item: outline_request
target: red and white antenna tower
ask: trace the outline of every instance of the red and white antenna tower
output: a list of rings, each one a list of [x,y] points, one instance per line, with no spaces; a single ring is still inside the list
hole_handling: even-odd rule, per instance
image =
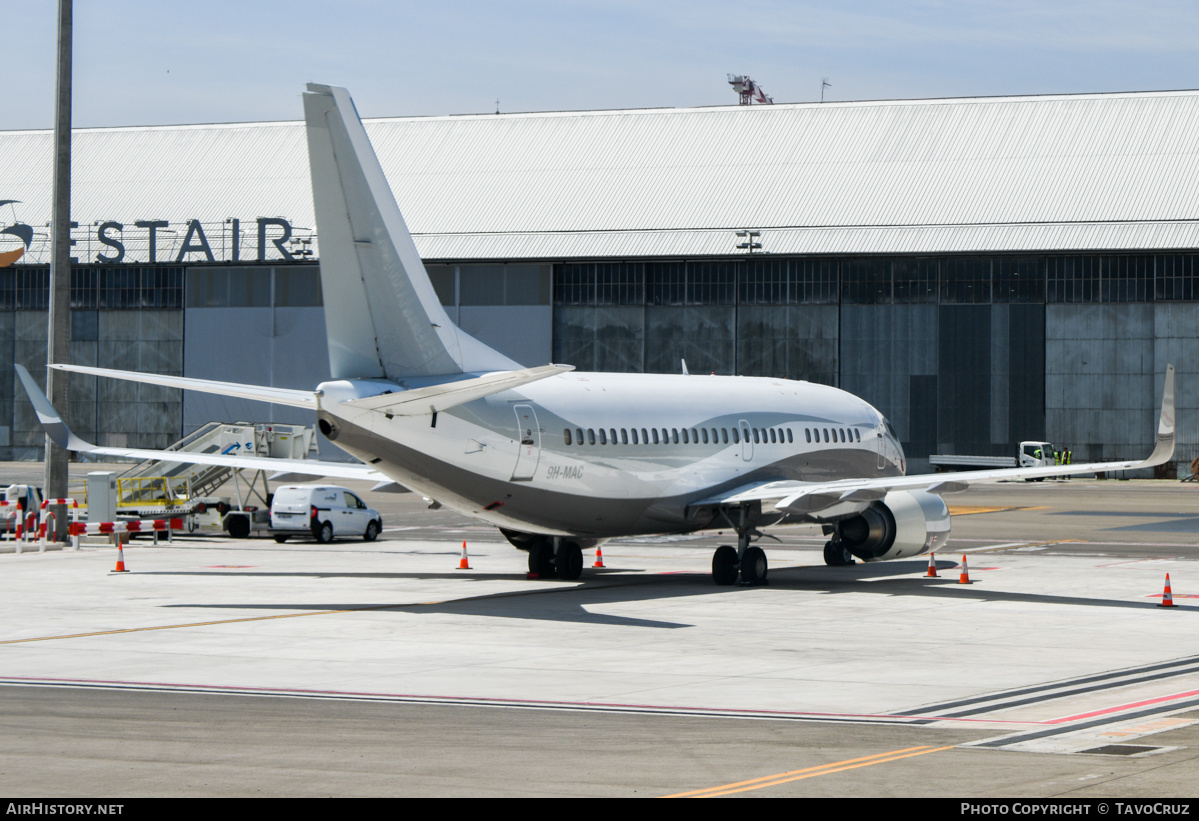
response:
[[[748,76],[728,74],[728,81],[734,90],[738,93],[741,105],[750,105],[755,102],[761,104],[773,104],[773,99],[765,94],[763,90]]]

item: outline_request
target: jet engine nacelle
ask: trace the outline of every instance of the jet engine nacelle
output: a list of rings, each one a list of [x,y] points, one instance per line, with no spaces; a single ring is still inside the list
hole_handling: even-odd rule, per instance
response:
[[[841,544],[861,561],[881,561],[914,556],[942,548],[947,541],[950,531],[950,515],[946,504],[940,496],[923,491],[891,491],[880,501],[875,501],[859,515],[838,522],[837,530]]]

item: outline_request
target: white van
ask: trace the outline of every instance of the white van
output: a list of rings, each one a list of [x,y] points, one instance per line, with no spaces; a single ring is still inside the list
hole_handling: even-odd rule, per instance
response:
[[[355,494],[344,487],[315,484],[311,485],[291,485],[277,488],[273,496],[270,511],[270,526],[276,542],[282,543],[293,536],[310,536],[322,543],[331,542],[335,537],[348,538],[361,538],[366,541],[373,541],[380,533],[382,526],[381,516],[377,511],[369,507]]]

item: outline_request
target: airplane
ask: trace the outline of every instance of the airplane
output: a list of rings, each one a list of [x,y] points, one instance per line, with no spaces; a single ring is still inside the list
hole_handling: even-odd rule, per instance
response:
[[[897,434],[882,413],[861,399],[835,387],[778,378],[681,374],[581,373],[558,363],[525,368],[464,332],[449,319],[432,286],[348,91],[310,83],[304,101],[332,379],[311,392],[63,364],[55,369],[270,402],[313,410],[322,433],[361,464],[271,459],[279,471],[396,483],[433,501],[496,526],[515,547],[527,551],[530,574],[575,580],[583,573],[583,551],[614,537],[727,529],[737,533],[737,545],[721,545],[712,556],[712,578],[717,585],[766,584],[769,564],[758,542],[764,527],[798,522],[819,523],[828,537],[823,558],[833,566],[913,557],[945,546],[951,519],[943,496],[979,483],[1152,467],[1170,460],[1174,449],[1174,368],[1167,365],[1155,448],[1146,460],[909,476]],[[49,436],[64,449],[92,454],[261,468],[261,458],[95,446],[72,433],[23,367],[17,371]]]

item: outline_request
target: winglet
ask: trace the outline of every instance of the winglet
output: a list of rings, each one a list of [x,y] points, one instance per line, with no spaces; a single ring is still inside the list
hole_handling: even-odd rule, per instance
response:
[[[1174,454],[1175,444],[1175,371],[1173,364],[1168,364],[1166,370],[1156,443],[1154,450],[1145,463],[1146,467],[1160,465],[1170,460]]]
[[[93,445],[81,439],[71,432],[57,411],[26,369],[19,363],[14,366],[39,419],[47,434],[54,443],[65,450],[86,452],[94,449]]]

